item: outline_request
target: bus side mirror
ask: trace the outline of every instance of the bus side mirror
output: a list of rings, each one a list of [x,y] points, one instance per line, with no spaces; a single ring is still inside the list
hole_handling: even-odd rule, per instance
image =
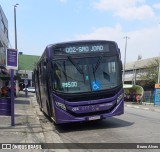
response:
[[[121,59],[121,53],[119,48],[118,47],[119,55],[119,59]]]

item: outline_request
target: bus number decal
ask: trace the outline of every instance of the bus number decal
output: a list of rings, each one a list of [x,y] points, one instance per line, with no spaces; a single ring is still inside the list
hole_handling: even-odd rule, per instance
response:
[[[77,87],[77,82],[65,82],[67,83],[63,82],[62,85],[63,88],[72,88]]]
[[[69,47],[65,49],[66,53],[76,53],[76,47]]]

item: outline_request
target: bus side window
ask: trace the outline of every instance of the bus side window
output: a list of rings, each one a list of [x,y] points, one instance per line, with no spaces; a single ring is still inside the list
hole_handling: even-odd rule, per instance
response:
[[[113,73],[116,72],[115,66],[115,62],[109,62],[108,65],[109,73]]]
[[[46,71],[47,73],[46,69],[46,65],[44,65],[45,61],[43,59],[42,66],[42,79],[44,84],[47,84],[45,83],[47,78],[47,74]]]

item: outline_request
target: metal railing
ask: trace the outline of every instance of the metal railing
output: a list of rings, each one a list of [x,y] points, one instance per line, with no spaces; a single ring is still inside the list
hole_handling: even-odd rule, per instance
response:
[[[154,103],[154,91],[144,91],[144,96],[143,94],[142,102]]]

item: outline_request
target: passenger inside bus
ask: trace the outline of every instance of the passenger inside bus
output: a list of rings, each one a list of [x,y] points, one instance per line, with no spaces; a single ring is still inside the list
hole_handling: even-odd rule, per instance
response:
[[[57,65],[55,63],[54,65],[54,74],[53,78],[54,76],[53,80],[54,78],[54,83],[52,84],[54,84],[53,88],[56,90],[60,91],[64,89],[62,89],[61,78],[61,72]]]

